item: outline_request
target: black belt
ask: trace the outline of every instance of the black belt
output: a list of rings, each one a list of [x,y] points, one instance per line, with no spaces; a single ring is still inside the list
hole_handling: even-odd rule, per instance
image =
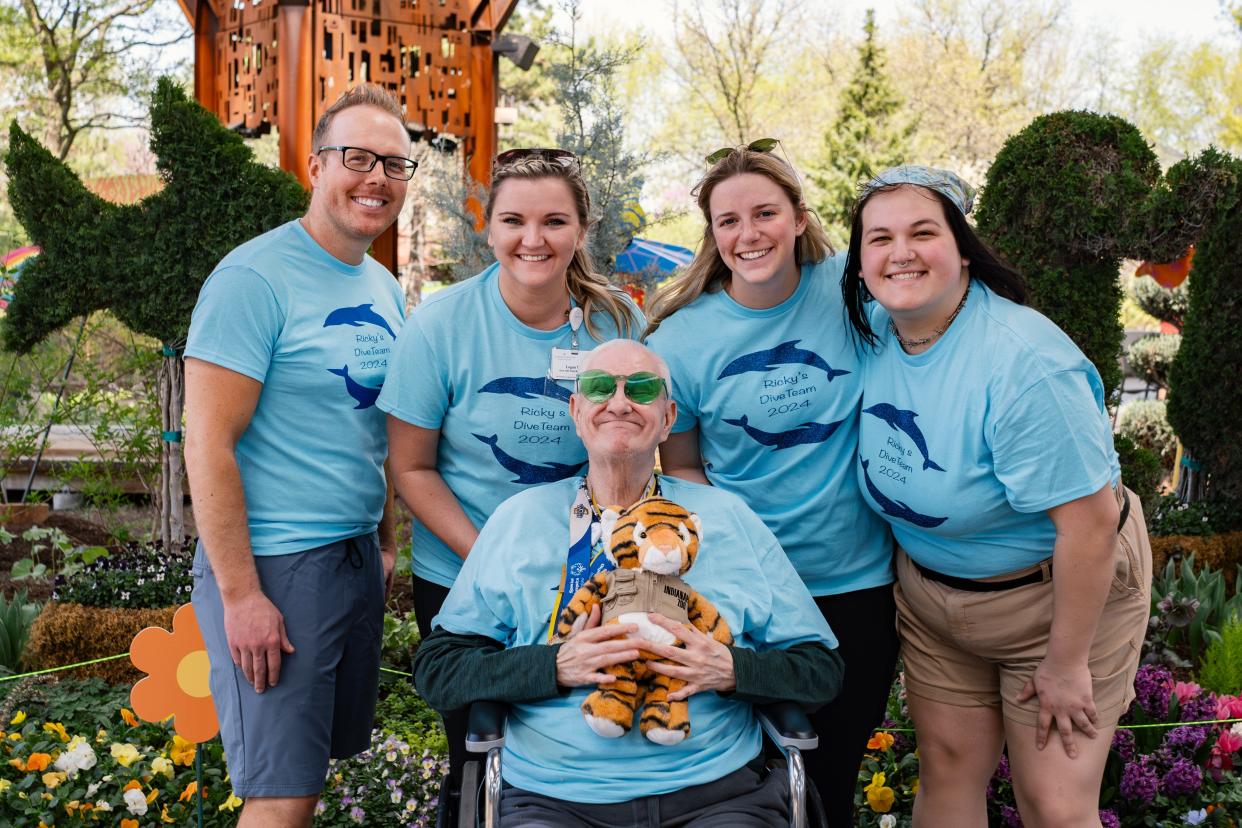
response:
[[[1047,578],[1051,579],[1053,563],[1051,559],[1047,559],[1046,566],[1023,576],[1000,581],[979,581],[950,575],[927,568],[912,559],[909,560],[925,578],[960,590],[974,592],[987,592],[1000,591],[1044,582],[1046,572]],[[1121,492],[1122,503],[1117,533],[1121,532],[1129,517],[1131,504],[1128,493],[1123,486]]]

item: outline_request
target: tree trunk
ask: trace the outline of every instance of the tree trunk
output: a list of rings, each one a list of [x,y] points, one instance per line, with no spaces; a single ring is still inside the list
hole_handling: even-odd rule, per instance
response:
[[[177,553],[182,551],[184,540],[184,512],[182,434],[182,419],[184,400],[184,362],[172,347],[164,346],[164,358],[159,372],[158,388],[162,427],[162,459],[159,492],[160,522],[160,536],[165,552]]]

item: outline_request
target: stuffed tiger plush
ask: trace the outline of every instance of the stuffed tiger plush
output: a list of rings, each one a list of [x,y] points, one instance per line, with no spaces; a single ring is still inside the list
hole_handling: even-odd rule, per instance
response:
[[[639,638],[678,646],[682,643],[668,631],[648,621],[647,612],[659,612],[672,620],[688,623],[726,645],[733,643],[728,624],[713,605],[680,579],[693,564],[700,548],[701,522],[699,516],[664,498],[651,496],[620,512],[605,509],[601,522],[605,553],[617,568],[612,571],[599,573],[577,591],[558,619],[557,634],[562,638],[581,627],[596,604],[602,605],[601,623],[637,624]],[[678,744],[691,734],[687,700],[670,701],[667,696],[686,685],[684,680],[662,675],[646,667],[649,661],[667,661],[648,651],[640,651],[638,660],[604,669],[616,679],[592,692],[581,706],[588,726],[601,737],[621,737],[631,729],[635,713],[640,710],[640,732],[651,741],[665,745]]]

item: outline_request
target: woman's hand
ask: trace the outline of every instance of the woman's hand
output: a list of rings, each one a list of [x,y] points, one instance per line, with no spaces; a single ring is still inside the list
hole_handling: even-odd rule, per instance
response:
[[[1039,701],[1038,722],[1036,728],[1036,746],[1040,751],[1045,748],[1054,724],[1059,732],[1067,756],[1072,759],[1077,757],[1078,749],[1073,730],[1075,726],[1089,738],[1096,738],[1097,711],[1094,703],[1092,677],[1086,662],[1061,664],[1048,656],[1040,663],[1018,697],[1020,703],[1037,696]]]
[[[686,681],[686,686],[668,695],[670,701],[680,701],[696,693],[707,690],[729,691],[737,687],[732,656],[729,648],[690,625],[676,623],[657,613],[648,613],[648,620],[668,631],[684,642],[684,648],[644,641],[641,647],[673,663],[650,661],[647,665],[652,671]]]
[[[563,687],[573,687],[612,683],[616,678],[602,671],[608,667],[635,660],[640,656],[636,643],[626,637],[637,632],[637,626],[632,624],[618,624],[600,625],[601,609],[597,603],[592,608],[589,616],[581,616],[575,624],[575,629],[559,647],[556,659],[556,683]],[[586,621],[582,627],[577,626],[584,617]]]

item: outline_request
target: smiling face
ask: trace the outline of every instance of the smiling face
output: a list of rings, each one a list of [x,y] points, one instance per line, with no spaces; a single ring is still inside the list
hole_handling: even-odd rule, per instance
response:
[[[603,403],[592,403],[576,391],[570,398],[570,412],[579,435],[587,449],[591,464],[632,458],[639,462],[652,463],[657,445],[666,439],[676,418],[676,406],[666,391],[649,404],[637,404],[624,395],[623,382],[618,382],[613,396]],[[628,375],[640,372],[653,372],[665,377],[667,389],[667,370],[653,353],[644,346],[629,340],[614,340],[596,349],[583,365],[583,369],[598,369],[614,375]]]
[[[754,173],[743,173],[723,180],[713,188],[709,198],[711,229],[722,261],[732,273],[728,293],[741,304],[754,308],[771,307],[793,294],[798,282],[798,269],[795,256],[797,239],[805,230],[807,221],[805,211],[798,210],[784,190],[768,177]]]
[[[933,194],[921,187],[906,185],[873,195],[864,204],[861,217],[861,275],[868,290],[889,313],[908,337],[924,333],[920,328],[940,326],[954,310],[966,289],[969,276],[965,269],[969,261],[962,257],[941,203]]]
[[[564,180],[553,177],[527,179],[514,177],[503,181],[493,196],[486,237],[499,262],[501,282],[535,294],[566,288],[566,273],[576,249],[585,239],[586,229],[580,219],[570,187]]]
[[[308,171],[312,188],[311,204],[304,225],[318,243],[339,259],[354,264],[360,263],[369,245],[395,221],[404,203],[409,182],[386,177],[382,163],[378,163],[368,172],[359,172],[345,168],[340,150],[326,150],[310,156]],[[374,106],[358,105],[335,114],[322,145],[359,147],[380,155],[409,156],[410,140],[402,123],[391,114]]]

